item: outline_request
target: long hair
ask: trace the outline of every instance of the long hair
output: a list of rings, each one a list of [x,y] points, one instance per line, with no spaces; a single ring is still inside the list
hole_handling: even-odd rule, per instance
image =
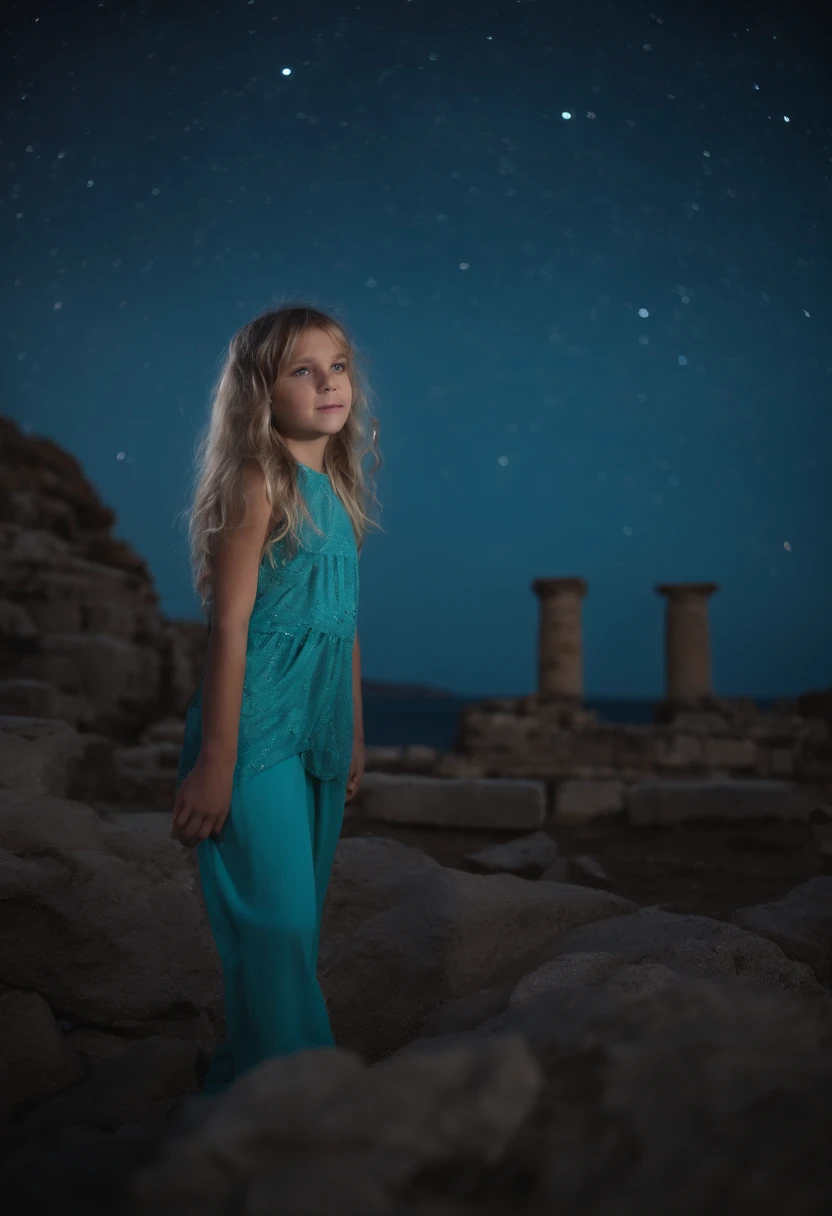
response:
[[[267,497],[272,505],[272,516],[261,554],[274,566],[273,546],[286,538],[285,551],[289,556],[297,551],[302,517],[318,531],[297,482],[297,463],[273,421],[270,396],[281,372],[290,363],[298,337],[309,327],[321,328],[347,352],[353,404],[343,429],[330,437],[325,454],[325,469],[352,522],[359,553],[370,527],[384,531],[368,514],[371,501],[378,505],[372,478],[382,463],[378,445],[379,422],[370,409],[370,390],[359,351],[342,323],[332,316],[304,303],[292,303],[265,311],[235,332],[213,391],[209,419],[196,442],[191,506],[186,509],[193,585],[205,613],[212,598],[213,557],[227,533],[239,525],[240,481],[244,463],[255,460],[262,469]],[[368,454],[372,456],[372,467],[366,472],[363,461]]]

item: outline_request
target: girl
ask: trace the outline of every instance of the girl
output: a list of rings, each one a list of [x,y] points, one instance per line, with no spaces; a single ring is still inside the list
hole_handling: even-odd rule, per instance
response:
[[[369,492],[361,460],[372,452],[374,473],[381,463],[376,443],[378,422],[369,412],[368,393],[356,351],[343,326],[324,312],[299,304],[274,309],[249,322],[234,336],[214,394],[209,423],[197,449],[197,480],[189,521],[193,575],[209,627],[205,666],[187,714],[170,835],[197,851],[201,885],[222,968],[228,1034],[214,1053],[204,1092],[214,1095],[265,1058],[306,1048],[335,1046],[316,972],[322,909],[346,802],[353,798],[363,775],[364,753],[357,618],[358,558],[368,526],[377,526],[367,515]]]

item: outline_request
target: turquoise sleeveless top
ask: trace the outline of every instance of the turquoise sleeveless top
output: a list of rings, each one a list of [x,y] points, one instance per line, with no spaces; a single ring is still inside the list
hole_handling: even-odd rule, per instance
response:
[[[259,567],[257,592],[249,623],[234,786],[296,753],[307,770],[320,779],[345,778],[349,771],[353,743],[352,656],[356,632],[359,583],[357,546],[351,519],[326,475],[298,463],[298,482],[320,535],[302,518],[298,550],[292,558],[284,557],[285,538],[273,546],[274,569],[264,555]],[[197,690],[189,704],[177,779],[177,789],[196,761],[201,746],[203,670]]]

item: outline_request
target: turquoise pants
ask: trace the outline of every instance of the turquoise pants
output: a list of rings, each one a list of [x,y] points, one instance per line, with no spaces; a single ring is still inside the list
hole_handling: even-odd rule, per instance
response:
[[[322,909],[343,819],[347,777],[323,782],[309,773],[296,754],[233,787],[231,806],[219,840],[211,837],[197,845],[200,878],[208,916],[222,966],[227,1033],[214,1052],[203,1092],[208,1097],[227,1089],[235,1079],[265,1059],[303,1049],[334,1046],[328,1014],[316,974]]]

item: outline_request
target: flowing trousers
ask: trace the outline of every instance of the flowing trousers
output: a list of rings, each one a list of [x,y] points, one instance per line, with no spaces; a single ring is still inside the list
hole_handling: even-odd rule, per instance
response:
[[[209,921],[222,965],[227,1033],[215,1050],[203,1092],[206,1097],[222,1092],[238,1077],[267,1058],[305,1049],[334,1046],[327,1010],[316,975],[323,904],[343,819],[347,778],[323,781],[308,773],[297,754],[245,780],[233,789],[231,807],[219,839],[210,838],[197,845],[200,878]]]

